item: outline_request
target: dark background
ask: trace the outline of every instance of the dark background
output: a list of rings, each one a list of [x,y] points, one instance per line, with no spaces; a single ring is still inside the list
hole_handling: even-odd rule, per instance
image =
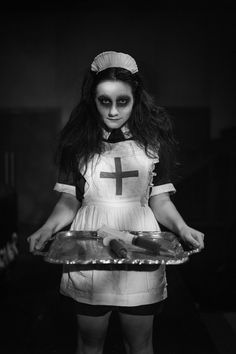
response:
[[[100,1],[96,5],[91,1],[80,1],[76,5],[47,3],[23,4],[13,7],[4,8],[0,15],[1,58],[0,63],[0,136],[1,248],[7,242],[13,231],[17,231],[19,254],[16,260],[1,272],[1,280],[4,291],[1,306],[6,310],[5,321],[6,344],[4,353],[63,353],[63,343],[74,343],[69,332],[64,331],[64,322],[71,319],[61,309],[57,295],[60,277],[60,267],[46,264],[40,259],[29,254],[26,238],[45,221],[58,197],[52,190],[56,180],[56,171],[53,159],[57,135],[79,97],[81,81],[84,73],[94,56],[103,51],[112,50],[127,52],[136,59],[147,88],[156,97],[158,104],[166,107],[173,117],[175,133],[179,144],[179,168],[176,181],[177,194],[172,198],[178,209],[188,223],[206,234],[206,249],[200,254],[194,255],[186,265],[168,267],[170,300],[162,318],[160,353],[185,353],[178,332],[170,332],[179,344],[166,345],[165,340],[174,319],[184,326],[186,315],[195,330],[202,334],[202,341],[196,353],[218,353],[205,332],[204,325],[199,318],[199,312],[235,311],[235,291],[233,287],[235,276],[235,265],[233,261],[235,253],[235,139],[236,135],[235,122],[235,10],[231,1],[218,5],[199,1],[189,5],[179,2],[148,2],[144,4],[133,1],[118,2]],[[58,333],[64,333],[66,341],[61,340],[61,349],[57,349]],[[9,333],[13,333],[21,346],[16,349]],[[108,352],[116,352],[107,343]],[[188,343],[192,341],[190,325]],[[116,332],[114,323],[110,331]]]

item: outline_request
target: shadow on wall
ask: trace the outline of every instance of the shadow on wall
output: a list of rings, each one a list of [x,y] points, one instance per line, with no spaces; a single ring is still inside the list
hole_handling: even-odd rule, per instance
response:
[[[56,169],[54,161],[54,157],[57,135],[60,123],[60,112],[57,110],[24,110],[14,111],[0,111],[1,128],[1,142],[0,149],[2,173],[0,182],[5,191],[12,189],[15,194],[14,204],[12,201],[12,208],[18,212],[13,215],[11,212],[4,220],[4,224],[16,223],[18,227],[26,225],[36,226],[44,221],[55,201],[56,197],[52,191],[56,178]]]
[[[236,227],[235,220],[235,215],[236,187],[235,183],[236,177],[236,128],[232,126],[229,130],[222,131],[221,138],[210,141],[197,149],[192,155],[194,158],[187,166],[186,170],[183,174],[182,179],[177,186],[177,194],[174,196],[177,207],[190,225],[205,233],[205,250],[200,253],[197,257],[192,257],[189,263],[181,267],[183,276],[191,290],[195,299],[202,307],[235,311],[236,307],[236,291],[232,285],[236,275],[236,268],[234,260],[235,256],[236,241],[235,232]]]

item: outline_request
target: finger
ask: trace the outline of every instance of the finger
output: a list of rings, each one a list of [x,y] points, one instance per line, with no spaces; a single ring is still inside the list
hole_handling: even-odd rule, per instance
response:
[[[38,250],[42,249],[46,243],[47,243],[50,238],[52,234],[51,232],[45,232],[43,233],[42,233],[40,238],[39,238],[35,244],[35,249]]]
[[[204,248],[203,234],[199,233],[199,234],[193,236],[197,245],[198,245],[197,248],[202,249]]]
[[[34,234],[28,237],[27,240],[29,243],[29,248],[30,252],[34,252],[36,243],[37,243],[40,236],[40,234],[34,233]]]
[[[33,252],[34,251],[36,239],[32,238],[34,237],[30,237],[29,236],[28,241],[30,245],[29,248],[30,252]]]
[[[194,239],[196,238],[192,235],[190,234],[186,236],[186,240],[192,247],[197,248],[200,246],[200,245],[197,239]]]
[[[204,234],[202,233],[201,232],[198,236],[198,241],[201,249],[205,248],[204,247]]]
[[[192,243],[193,247],[196,248],[200,248],[200,243],[194,239]]]
[[[204,235],[205,237],[204,233],[201,232],[195,229],[191,228],[190,227],[191,233],[191,234],[195,239],[198,243],[200,248],[204,248]]]

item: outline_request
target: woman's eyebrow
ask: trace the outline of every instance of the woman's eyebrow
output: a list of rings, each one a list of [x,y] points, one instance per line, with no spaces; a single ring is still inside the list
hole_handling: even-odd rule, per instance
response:
[[[117,96],[117,99],[130,99],[131,97],[129,95],[125,94],[123,95],[121,95]]]
[[[131,99],[130,95],[124,94],[120,94],[122,95],[118,95],[116,98],[116,100],[123,99]],[[100,99],[107,99],[112,100],[112,97],[108,95],[104,94],[99,95],[97,98]]]
[[[112,98],[108,95],[102,94],[97,96],[99,97],[97,98],[102,99],[106,98],[104,99],[110,99]]]

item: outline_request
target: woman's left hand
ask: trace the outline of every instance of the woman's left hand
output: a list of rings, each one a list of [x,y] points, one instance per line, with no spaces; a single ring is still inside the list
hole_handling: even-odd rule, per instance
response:
[[[203,249],[204,247],[204,234],[201,232],[190,227],[186,225],[180,230],[179,235],[183,241],[195,248]]]

